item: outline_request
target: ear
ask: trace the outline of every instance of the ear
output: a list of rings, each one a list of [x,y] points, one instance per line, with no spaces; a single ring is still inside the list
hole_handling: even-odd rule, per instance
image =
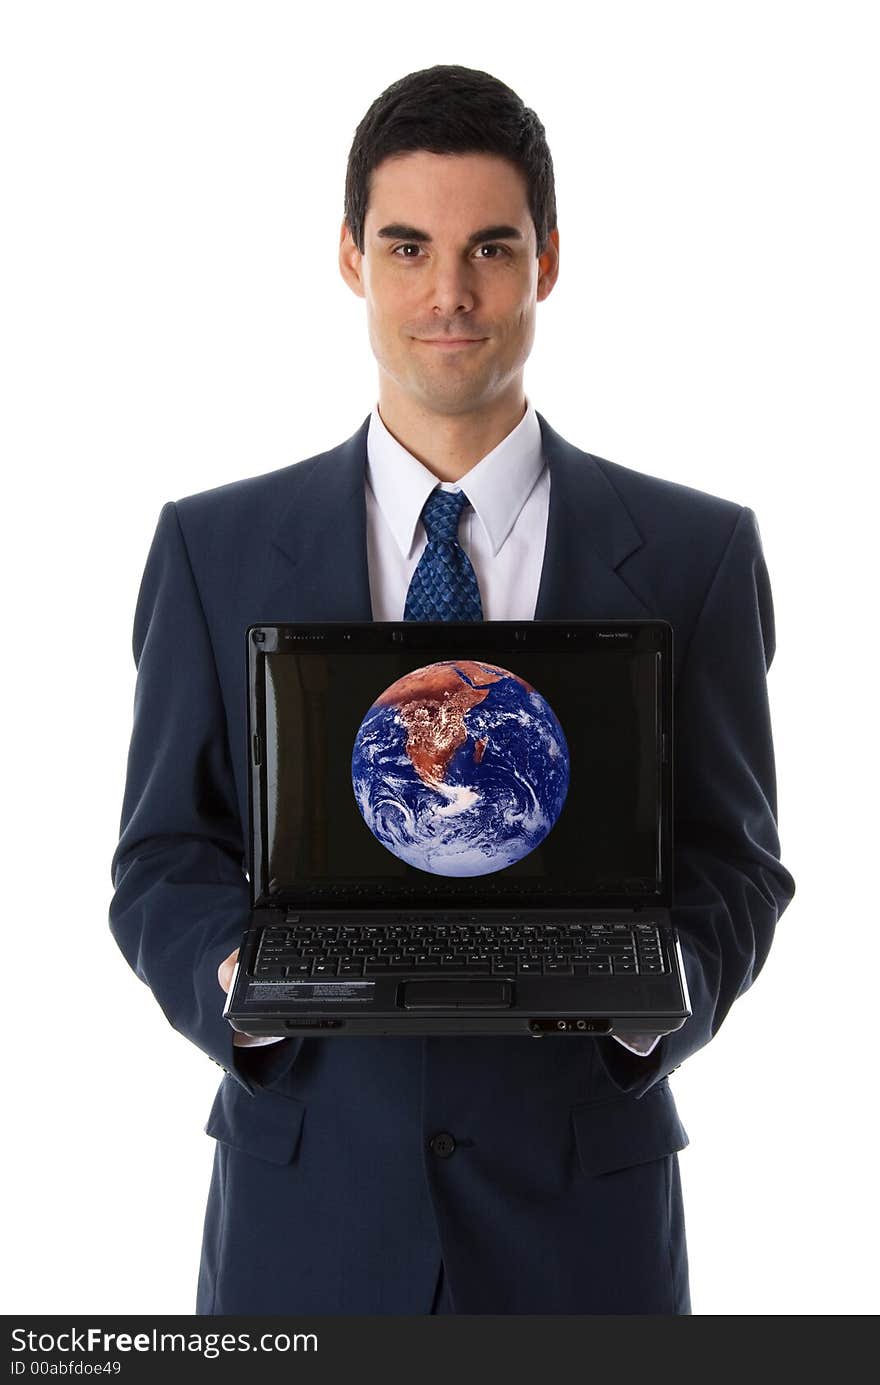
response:
[[[538,265],[539,271],[536,296],[537,301],[541,301],[549,295],[557,279],[559,270],[559,235],[558,228],[554,228],[549,234],[544,251],[538,258]]]
[[[365,297],[361,272],[362,256],[355,243],[350,230],[344,218],[340,230],[339,259],[339,266],[342,277],[355,294],[360,297]]]

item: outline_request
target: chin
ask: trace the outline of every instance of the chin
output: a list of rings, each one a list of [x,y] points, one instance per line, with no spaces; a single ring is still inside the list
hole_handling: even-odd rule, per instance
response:
[[[480,397],[486,393],[486,380],[484,375],[463,371],[446,370],[448,371],[435,371],[425,375],[420,373],[419,380],[420,386],[426,394],[433,394],[439,398]]]

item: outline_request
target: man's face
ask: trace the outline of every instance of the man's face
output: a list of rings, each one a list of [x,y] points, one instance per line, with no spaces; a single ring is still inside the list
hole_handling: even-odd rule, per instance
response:
[[[344,279],[366,301],[370,344],[391,389],[398,389],[431,413],[460,414],[480,409],[503,394],[522,370],[534,340],[536,304],[550,293],[558,271],[558,231],[551,232],[551,244],[539,261],[524,176],[507,160],[488,154],[440,155],[419,151],[388,158],[373,171],[364,233],[366,249],[361,257],[343,221],[339,261]],[[473,339],[451,345],[439,344],[442,338]]]

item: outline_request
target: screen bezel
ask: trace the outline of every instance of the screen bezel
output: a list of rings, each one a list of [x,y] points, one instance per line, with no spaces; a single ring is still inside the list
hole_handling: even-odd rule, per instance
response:
[[[625,879],[598,893],[584,891],[575,898],[542,888],[530,896],[505,899],[503,889],[491,884],[485,892],[485,906],[499,908],[594,908],[671,907],[673,886],[673,697],[673,628],[667,621],[650,619],[601,621],[377,622],[263,622],[247,627],[246,652],[248,697],[247,738],[249,833],[248,855],[251,907],[444,909],[480,906],[449,894],[436,876],[400,890],[398,898],[371,901],[358,892],[329,897],[327,891],[281,889],[268,875],[265,691],[265,657],[270,654],[316,650],[323,652],[436,649],[439,643],[454,646],[458,657],[473,657],[504,664],[505,656],[579,649],[603,650],[655,651],[659,658],[657,737],[659,839],[658,888],[633,890]]]

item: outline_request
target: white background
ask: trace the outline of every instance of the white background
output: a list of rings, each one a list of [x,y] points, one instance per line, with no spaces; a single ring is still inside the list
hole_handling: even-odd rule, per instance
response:
[[[486,69],[512,86],[545,122],[557,179],[561,274],[541,306],[526,394],[563,437],[603,457],[750,505],[758,515],[775,598],[778,650],[770,676],[783,856],[799,887],[762,974],[713,1040],[672,1079],[691,1145],[682,1155],[694,1314],[864,1314],[874,1311],[877,1044],[876,764],[871,765],[876,603],[867,600],[876,564],[877,370],[876,7],[849,3],[588,3],[569,13],[528,3],[305,7],[265,3],[26,3],[5,5],[0,38],[3,216],[5,769],[7,829],[4,1075],[5,1312],[191,1313],[213,1143],[203,1132],[219,1070],[174,1031],[117,949],[106,926],[135,684],[130,631],[142,568],[162,503],[227,481],[280,468],[347,439],[370,411],[377,388],[362,304],[341,281],[336,260],[346,158],[356,124],[380,90],[408,71],[446,61]]]

